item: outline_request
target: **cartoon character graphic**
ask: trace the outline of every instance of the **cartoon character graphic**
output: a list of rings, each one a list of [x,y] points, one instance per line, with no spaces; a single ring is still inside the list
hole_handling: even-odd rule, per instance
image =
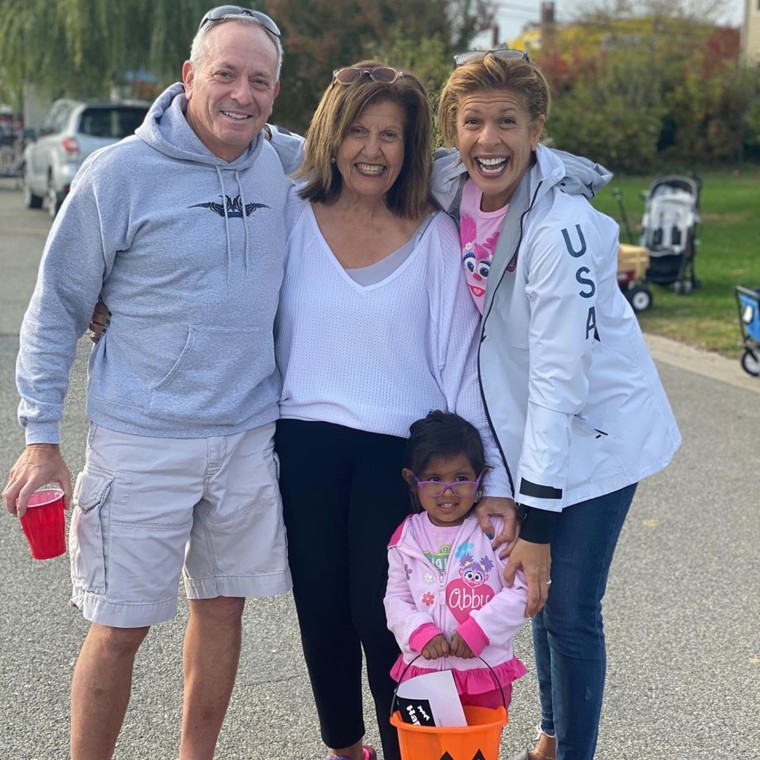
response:
[[[460,624],[469,617],[471,611],[478,610],[488,603],[494,595],[494,590],[486,582],[490,573],[494,568],[494,564],[491,559],[485,556],[478,561],[468,552],[458,555],[459,563],[459,578],[448,582],[446,589],[446,604],[455,618]]]
[[[460,241],[466,282],[473,296],[477,299],[484,298],[486,290],[487,280],[490,270],[494,252],[499,236],[498,232],[485,240],[482,244],[476,241],[476,224],[473,218],[463,214],[460,223]]]
[[[479,561],[474,560],[471,555],[465,554],[461,559],[459,572],[460,576],[466,585],[472,588],[475,588],[484,584],[494,566],[492,561],[488,557],[484,557]]]

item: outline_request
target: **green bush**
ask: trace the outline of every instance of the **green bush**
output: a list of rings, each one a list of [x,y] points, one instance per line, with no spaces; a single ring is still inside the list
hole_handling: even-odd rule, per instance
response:
[[[603,164],[628,173],[638,173],[651,171],[658,161],[657,144],[661,121],[660,110],[654,107],[633,109],[626,100],[625,96],[611,92],[601,97],[594,83],[582,82],[554,108],[547,127],[553,143],[558,147],[582,155],[586,155]]]

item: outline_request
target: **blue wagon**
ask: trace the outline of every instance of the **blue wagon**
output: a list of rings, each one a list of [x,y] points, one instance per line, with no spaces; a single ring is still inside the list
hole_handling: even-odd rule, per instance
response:
[[[737,286],[736,293],[740,326],[742,334],[744,349],[741,359],[741,366],[749,374],[753,376],[760,376],[760,288],[754,290]]]

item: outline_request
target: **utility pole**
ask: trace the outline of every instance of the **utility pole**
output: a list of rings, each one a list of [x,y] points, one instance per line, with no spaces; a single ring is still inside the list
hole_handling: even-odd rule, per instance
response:
[[[541,49],[548,52],[554,49],[556,28],[555,15],[555,3],[552,1],[541,2],[540,13],[541,41]]]

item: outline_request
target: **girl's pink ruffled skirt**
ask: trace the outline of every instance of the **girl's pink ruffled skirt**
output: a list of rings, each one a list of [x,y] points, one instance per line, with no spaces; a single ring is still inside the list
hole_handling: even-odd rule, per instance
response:
[[[492,666],[493,673],[486,667],[463,670],[452,669],[453,676],[459,694],[480,694],[492,691],[496,688],[495,675],[500,687],[509,686],[516,680],[526,674],[527,670],[524,665],[517,657],[513,658],[503,663]],[[401,654],[391,670],[391,677],[398,682],[403,676],[404,680],[420,675],[438,671],[443,668],[431,668],[419,667],[415,664],[407,665]]]

